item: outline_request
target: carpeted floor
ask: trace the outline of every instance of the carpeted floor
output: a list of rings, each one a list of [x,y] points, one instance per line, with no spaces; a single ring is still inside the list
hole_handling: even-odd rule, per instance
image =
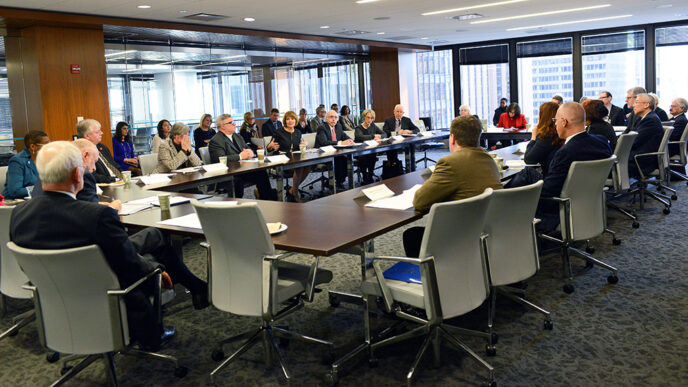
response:
[[[605,270],[594,268],[575,278],[576,291],[568,296],[562,292],[561,259],[556,252],[541,257],[541,271],[528,281],[528,298],[553,312],[554,330],[544,331],[542,316],[504,299],[499,299],[495,327],[498,333],[497,356],[486,359],[495,367],[498,385],[537,386],[688,385],[688,278],[687,247],[680,234],[688,228],[688,190],[684,183],[674,183],[680,194],[670,215],[662,215],[660,206],[652,201],[639,213],[641,228],[632,230],[630,221],[610,212],[609,225],[624,242],[614,247],[608,235],[593,239],[596,256],[619,268],[619,284],[607,285]],[[259,320],[231,315],[211,308],[196,312],[183,289],[177,289],[177,297],[167,311],[165,322],[177,328],[177,337],[161,351],[176,356],[190,371],[184,379],[177,379],[168,364],[117,356],[117,368],[121,386],[196,386],[209,384],[209,373],[219,364],[209,357],[217,341],[258,326]],[[334,342],[337,357],[362,341],[362,313],[359,307],[343,304],[336,309],[329,306],[325,292],[316,295],[315,302],[284,320],[290,329]],[[39,344],[36,329],[33,322],[14,336],[0,342],[0,386],[44,386],[59,378],[60,365],[46,362],[45,351]],[[416,340],[391,346],[379,351],[379,367],[370,369],[363,357],[341,376],[340,385],[399,385],[405,383],[405,375],[420,343]],[[465,355],[443,346],[442,368],[432,368],[431,356],[421,365],[416,385],[478,385],[485,382],[486,371]],[[294,342],[283,351],[296,385],[323,385],[323,374],[330,368],[322,361],[326,353],[322,348]],[[218,379],[220,385],[278,385],[277,370],[263,367],[261,346],[257,346],[223,371]],[[321,266],[334,272],[334,280],[322,289],[356,291],[359,284],[358,257],[343,254],[321,259]],[[403,228],[375,239],[376,253],[386,255],[402,255],[401,235]],[[200,239],[185,244],[185,261],[196,274],[204,276],[206,268],[204,251],[199,246]],[[76,377],[70,385],[101,385],[106,382],[103,365],[96,362]],[[484,306],[452,322],[457,325],[476,328],[484,327],[487,311]],[[0,330],[8,329],[12,316],[30,309],[30,301],[8,300],[8,312],[0,321]],[[466,338],[465,342],[482,356],[485,342],[477,338]],[[376,328],[385,328],[392,320],[382,317],[374,320]],[[224,347],[227,354],[240,345],[235,344]],[[296,261],[309,262],[311,257],[299,256]],[[575,266],[582,268],[583,262],[574,258]]]

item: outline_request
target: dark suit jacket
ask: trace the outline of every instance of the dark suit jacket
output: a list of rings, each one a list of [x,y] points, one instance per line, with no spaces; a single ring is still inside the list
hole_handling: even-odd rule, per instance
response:
[[[278,129],[283,127],[282,123],[279,120],[274,123],[269,119],[268,120],[264,122],[261,128],[262,137],[270,136],[274,136],[274,132]]]
[[[669,120],[667,113],[662,108],[658,107],[656,107],[655,112],[658,116],[660,120],[660,121],[664,122]]]
[[[81,200],[89,202],[98,203],[98,198],[95,178],[92,173],[85,170],[83,175],[84,181],[84,185],[81,191],[78,192],[76,196],[78,200]],[[36,181],[36,184],[32,193],[32,198],[43,194],[42,185],[39,176]]]
[[[638,122],[635,129],[638,133],[632,145],[629,161],[629,165],[635,165],[634,156],[638,154],[654,152],[658,151],[660,143],[664,133],[663,127],[659,118],[654,112],[649,112],[642,120],[638,115]],[[657,168],[657,158],[653,156],[639,158],[639,164],[643,172],[650,172]]]
[[[211,139],[208,145],[209,152],[212,163],[218,163],[220,156],[227,156],[229,161],[240,161],[240,152],[248,148],[248,147],[243,139],[236,131],[231,137],[238,143],[236,144],[232,141],[222,132],[217,132]]]
[[[611,125],[614,126],[621,126],[625,125],[625,115],[622,108],[612,104],[611,107],[609,115]]]
[[[548,175],[549,166],[556,152],[560,147],[552,144],[551,138],[546,139],[536,138],[536,140],[528,143],[524,156],[524,160],[526,164],[540,164],[543,175]]]
[[[384,122],[383,130],[387,134],[387,138],[392,136],[395,135],[396,120],[395,117],[389,117]],[[410,118],[406,117],[402,117],[400,123],[402,128],[400,129],[411,130],[415,133],[419,133],[420,131],[418,127],[414,125]]]
[[[681,136],[683,133],[688,123],[688,119],[686,118],[685,113],[683,113],[673,118],[675,119],[673,125],[674,129],[671,134],[670,141],[679,141]],[[680,153],[680,149],[674,144],[669,144],[669,150],[671,156],[676,155]]]
[[[99,159],[96,163],[96,169],[93,173],[98,183],[108,183],[116,181],[115,177],[111,176],[108,170],[103,161],[99,157]],[[96,146],[102,158],[106,158],[111,165],[121,171],[120,167],[118,165],[115,161],[109,149],[103,143],[98,143]]]
[[[628,119],[627,122],[627,127],[625,131],[622,133],[626,134],[632,131],[636,131],[636,127],[640,119],[640,117],[636,116],[632,111],[631,114]]]
[[[593,134],[600,135],[606,138],[609,143],[613,151],[616,145],[617,139],[614,129],[611,124],[604,121],[591,122],[591,123],[586,129],[588,133]]]
[[[493,121],[493,125],[497,125],[499,121],[501,114],[506,113],[507,111],[507,107],[501,108],[503,107],[497,107],[499,108],[495,109],[492,121]]]
[[[329,125],[326,121],[317,129],[315,142],[314,147],[318,148],[323,146],[332,145],[337,145],[338,141],[342,141],[350,139],[350,138],[343,130],[338,122],[335,126],[335,134],[337,141],[333,141],[332,142],[331,129]]]

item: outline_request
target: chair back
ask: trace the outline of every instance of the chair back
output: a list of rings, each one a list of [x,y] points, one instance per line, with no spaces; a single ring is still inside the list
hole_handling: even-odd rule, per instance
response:
[[[10,241],[7,245],[35,288],[34,298],[41,340],[46,347],[55,351],[78,355],[95,354],[121,350],[129,341],[126,313],[123,301],[108,295],[107,290],[119,290],[120,286],[117,278],[110,268],[101,251],[97,245],[58,250],[38,250],[23,248]]]
[[[380,130],[383,130],[384,124],[384,122],[374,122],[375,126],[376,124],[377,126]]]
[[[11,251],[6,247],[9,240],[9,229],[11,214],[14,207],[0,207],[0,293],[13,298],[24,299],[28,299],[32,298],[32,292],[21,287],[28,283],[28,279],[17,263],[15,258]]]
[[[254,203],[229,204],[230,202],[216,202],[202,203],[192,199],[193,205],[197,213],[207,241],[211,247],[210,260],[208,264],[208,279],[211,301],[214,306],[221,310],[244,316],[262,316],[264,312],[270,309],[270,282],[266,279],[270,278],[269,265],[265,267],[263,256],[276,253],[264,219],[259,207]],[[232,219],[230,223],[238,227],[228,227],[228,219]]]
[[[603,189],[611,168],[617,157],[613,155],[609,158],[587,161],[577,161],[572,163],[562,189],[560,197],[569,200],[570,212],[566,213],[565,206],[560,206],[560,220],[562,236],[568,240],[586,240],[601,234],[604,230],[606,219],[606,203]]]
[[[212,163],[211,160],[208,147],[207,146],[199,148],[199,151],[203,164],[207,165]]]
[[[496,190],[492,193],[485,219],[485,233],[489,236],[487,240],[487,259],[490,275],[491,284],[496,287],[522,281],[534,275],[539,268],[539,263],[536,236],[533,221],[538,204],[543,181],[541,180],[533,184],[516,188]]]
[[[307,143],[307,148],[313,148],[315,144],[316,134],[315,132],[311,133],[307,133],[302,135],[302,139]]]
[[[349,131],[344,131],[344,132],[350,139],[354,140],[355,136],[355,131],[353,130],[347,130]]]
[[[637,134],[637,132],[633,132],[631,133],[619,135],[614,151],[614,155],[616,156],[616,162],[612,171],[612,181],[615,192],[624,191],[630,189],[630,181],[628,171],[628,166],[631,148]]]
[[[678,147],[679,145],[679,152],[678,156],[679,156],[678,160],[674,160],[674,162],[681,166],[685,166],[688,162],[686,154],[687,149],[686,148],[686,142],[688,139],[688,125],[687,123],[680,137]],[[0,168],[0,173],[2,173],[1,170]],[[1,175],[4,177],[4,174]]]
[[[6,182],[6,175],[8,170],[8,166],[4,166],[0,167],[0,190],[4,190]]]
[[[413,120],[413,124],[417,126],[418,127],[420,131],[426,131],[425,124],[423,120],[419,119],[414,121]]]
[[[658,152],[663,152],[663,156],[661,158],[662,162],[659,166],[659,175],[662,180],[665,178],[665,171],[669,166],[669,155],[668,146],[671,134],[673,130],[673,126],[664,126],[664,134],[660,143],[659,147]]]
[[[141,169],[141,173],[144,175],[150,175],[157,166],[158,160],[158,153],[151,153],[149,154],[145,154],[138,156]]]
[[[432,206],[428,215],[420,250],[420,258],[434,256],[435,270],[434,278],[421,264],[421,277],[423,286],[427,316],[441,316],[445,319],[463,314],[481,305],[489,293],[489,284],[487,270],[483,256],[480,238],[484,229],[485,216],[492,190],[488,188],[482,194],[466,199],[442,203],[437,203]]]

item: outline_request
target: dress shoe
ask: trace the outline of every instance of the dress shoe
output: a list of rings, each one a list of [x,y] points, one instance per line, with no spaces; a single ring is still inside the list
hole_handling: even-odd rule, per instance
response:
[[[194,308],[194,309],[198,310],[206,308],[209,306],[209,302],[208,298],[207,291],[203,293],[192,293],[192,300]]]

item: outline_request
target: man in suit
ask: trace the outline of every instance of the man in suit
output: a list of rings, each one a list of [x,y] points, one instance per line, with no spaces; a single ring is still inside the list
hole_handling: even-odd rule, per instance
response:
[[[661,122],[654,110],[655,100],[649,94],[641,93],[636,96],[633,106],[633,115],[637,121],[633,130],[638,133],[632,145],[629,160],[628,170],[631,177],[639,177],[640,175],[638,168],[635,161],[635,155],[644,153],[657,152],[664,134],[664,130]],[[638,158],[638,163],[643,173],[649,173],[658,167],[656,155]]]
[[[607,140],[601,136],[590,134],[585,131],[585,111],[579,103],[569,102],[562,105],[557,111],[555,118],[555,123],[558,136],[566,140],[564,144],[554,155],[548,169],[548,173],[545,177],[541,194],[542,198],[556,197],[560,195],[571,165],[574,161],[584,161],[597,160],[611,157],[612,151]],[[541,231],[553,231],[559,223],[559,214],[558,205],[549,201],[540,201],[536,216],[543,221],[536,226]]]
[[[500,106],[496,109],[495,109],[492,121],[493,121],[493,125],[496,126],[499,122],[500,117],[502,114],[507,112],[508,101],[505,97],[500,100]]]
[[[461,116],[454,119],[451,124],[449,142],[450,154],[441,158],[437,163],[434,171],[430,177],[415,194],[413,202],[415,208],[420,211],[428,211],[434,203],[464,199],[481,194],[486,188],[501,189],[500,176],[497,166],[493,159],[484,149],[479,146],[479,140],[482,129],[480,122],[472,116]],[[420,246],[425,227],[411,227],[403,233],[403,241],[406,254],[410,257],[418,257]]]
[[[560,107],[563,103],[563,97],[559,95],[554,95],[552,98],[551,102],[558,104]]]
[[[688,101],[683,98],[675,98],[670,105],[670,113],[674,122],[673,125],[674,128],[671,134],[670,141],[679,141],[688,123],[688,120],[685,115],[686,111],[688,108]],[[680,154],[680,150],[676,144],[669,144],[669,151],[671,156]]]
[[[393,116],[388,118],[384,121],[383,130],[386,134],[387,137],[391,137],[395,135],[412,134],[417,134],[421,130],[412,122],[410,118],[404,116],[404,108],[401,104],[397,104],[394,109]],[[387,152],[387,160],[391,162],[398,162],[397,150],[392,150]]]
[[[96,168],[93,174],[98,183],[111,183],[121,178],[121,169],[112,156],[111,152],[105,145],[101,143],[103,132],[100,123],[93,119],[84,119],[77,124],[77,137],[86,139],[92,142],[98,149],[100,156],[96,164]]]
[[[20,246],[33,249],[65,249],[95,244],[100,247],[109,266],[117,277],[121,287],[125,288],[157,268],[163,269],[163,286],[167,289],[173,288],[173,280],[181,283],[192,291],[195,307],[207,307],[207,284],[191,274],[169,243],[168,239],[157,229],[149,228],[129,237],[115,210],[110,207],[76,199],[76,193],[82,189],[84,168],[82,155],[76,146],[66,141],[56,141],[43,148],[37,158],[37,167],[42,178],[43,194],[15,208],[10,221],[10,239]],[[130,335],[144,346],[156,349],[164,340],[173,336],[174,329],[163,328],[149,299],[154,291],[150,281],[125,297]],[[154,259],[146,259],[141,255],[149,255]],[[204,305],[196,304],[203,301]]]
[[[623,126],[625,123],[625,119],[623,109],[611,103],[612,99],[612,94],[608,91],[601,91],[599,98],[604,104],[607,109],[609,122],[612,126]]]
[[[210,140],[208,146],[211,162],[215,163],[219,162],[219,156],[227,156],[228,162],[234,162],[255,157],[254,153],[247,145],[243,139],[236,131],[236,124],[230,114],[220,114],[216,120],[216,125],[218,132]],[[264,170],[260,171],[234,176],[234,186],[225,183],[225,188],[229,193],[233,188],[236,198],[242,198],[244,191],[244,182],[256,184],[260,199],[265,200],[277,200],[277,196],[271,187],[268,175]]]
[[[324,122],[325,112],[325,107],[323,106],[318,106],[316,109],[316,115],[310,122],[310,127],[312,131],[317,132],[317,130],[325,121]]]
[[[626,104],[630,110],[630,111],[626,116],[627,129],[623,132],[625,134],[631,131],[635,130],[635,127],[640,119],[635,115],[634,110],[634,106],[636,99],[639,94],[646,93],[646,90],[642,87],[637,86],[627,90]]]
[[[261,127],[261,137],[266,137],[268,136],[273,137],[275,132],[279,129],[283,127],[283,126],[279,119],[279,110],[274,107],[271,111],[270,117]]]
[[[344,132],[338,120],[338,113],[331,109],[326,116],[325,123],[319,126],[316,133],[316,137],[314,146],[317,148],[330,145],[349,145],[353,144],[353,140]],[[335,178],[337,190],[345,190],[343,183],[347,175],[346,163],[346,159],[344,156],[334,157]]]

